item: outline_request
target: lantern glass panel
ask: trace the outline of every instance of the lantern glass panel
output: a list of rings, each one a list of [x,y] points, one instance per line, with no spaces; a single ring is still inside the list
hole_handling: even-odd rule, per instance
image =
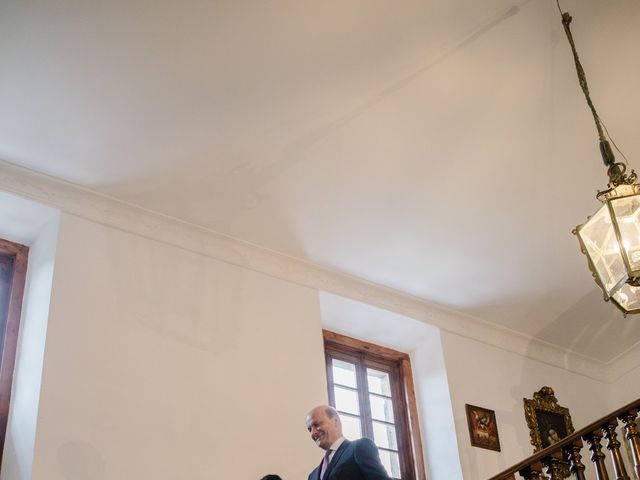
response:
[[[629,312],[640,311],[640,287],[636,287],[625,284],[612,296],[613,301],[615,301],[624,311]]]
[[[609,202],[613,216],[617,224],[622,242],[624,252],[628,261],[630,269],[630,274],[635,277],[640,271],[640,195],[633,195],[625,197],[611,199]]]
[[[606,293],[609,298],[615,290],[628,279],[627,270],[621,255],[608,207],[604,204],[587,222],[578,229],[578,235]]]

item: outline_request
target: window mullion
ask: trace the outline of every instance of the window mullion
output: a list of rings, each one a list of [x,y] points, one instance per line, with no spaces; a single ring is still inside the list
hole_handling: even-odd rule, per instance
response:
[[[336,406],[335,397],[334,387],[333,372],[332,363],[333,357],[329,354],[325,355],[326,369],[325,367],[327,378],[328,395],[329,405]]]
[[[373,427],[370,402],[369,399],[369,392],[367,379],[366,366],[363,355],[362,355],[357,365],[358,377],[358,381],[360,385],[359,392],[359,398],[362,415],[363,432],[363,436],[367,437],[373,440]]]
[[[409,432],[409,426],[406,421],[406,416],[402,415],[400,406],[406,403],[403,387],[402,376],[399,364],[393,367],[393,374],[391,378],[391,382],[393,409],[396,422],[396,432],[404,430]],[[400,459],[400,467],[402,478],[413,478],[413,466],[412,457],[410,453],[412,445],[404,443],[409,439],[405,436],[401,435],[397,435],[398,448],[398,452]]]

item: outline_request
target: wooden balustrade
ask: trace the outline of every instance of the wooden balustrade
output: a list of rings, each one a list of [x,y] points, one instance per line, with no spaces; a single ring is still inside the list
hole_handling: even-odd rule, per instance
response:
[[[618,438],[616,430],[621,422],[623,441],[627,442],[632,459],[634,472],[640,479],[640,435],[636,423],[640,406],[640,398],[564,438],[545,449],[538,452],[488,480],[514,480],[521,478],[528,480],[562,480],[568,470],[574,480],[585,480],[585,470],[592,467],[598,480],[609,480],[608,464],[612,465],[612,472],[614,480],[630,480],[621,451],[621,442]],[[603,445],[609,452],[607,463],[607,456],[603,451]],[[589,457],[590,461],[582,460]]]

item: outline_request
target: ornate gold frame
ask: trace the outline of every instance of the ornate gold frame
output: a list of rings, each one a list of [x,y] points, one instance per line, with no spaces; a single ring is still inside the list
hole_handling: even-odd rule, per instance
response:
[[[543,435],[549,435],[549,430],[553,427],[558,431],[564,425],[564,432],[555,432],[562,438],[574,432],[574,429],[568,408],[559,405],[553,389],[544,385],[541,389],[533,394],[533,399],[528,399],[524,398],[524,410],[527,424],[530,430],[531,443],[534,447],[534,453],[548,447],[551,443],[548,438],[543,439]],[[550,423],[546,425],[540,425],[541,421],[541,417]]]
[[[533,394],[533,399],[523,399],[525,416],[530,432],[531,443],[534,447],[534,453],[548,447],[559,440],[573,433],[574,429],[568,408],[558,405],[553,388],[544,385],[541,389]],[[570,477],[569,463],[565,461],[561,461],[558,472],[560,478],[564,479]],[[551,431],[555,432],[554,439],[551,438]]]

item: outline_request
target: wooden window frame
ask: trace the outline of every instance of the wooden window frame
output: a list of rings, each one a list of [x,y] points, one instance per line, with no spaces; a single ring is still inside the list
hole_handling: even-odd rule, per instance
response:
[[[327,379],[327,385],[330,403],[335,406],[334,394],[331,387],[333,383],[331,363],[331,358],[355,361],[389,372],[398,377],[398,381],[392,383],[392,396],[394,400],[394,415],[397,419],[398,448],[401,459],[401,465],[406,465],[401,470],[402,476],[408,480],[426,480],[425,466],[423,456],[416,397],[409,356],[405,353],[332,332],[327,330],[323,330]],[[364,423],[369,421],[370,409],[367,405],[361,405],[360,409]],[[365,379],[358,379],[359,385],[364,385]]]
[[[13,258],[13,263],[6,312],[0,312],[0,318],[6,314],[6,318],[4,332],[0,332],[0,336],[3,340],[0,353],[0,465],[2,461],[9,411],[9,407],[18,340],[20,322],[27,269],[28,247],[5,240],[0,239],[0,255]]]

